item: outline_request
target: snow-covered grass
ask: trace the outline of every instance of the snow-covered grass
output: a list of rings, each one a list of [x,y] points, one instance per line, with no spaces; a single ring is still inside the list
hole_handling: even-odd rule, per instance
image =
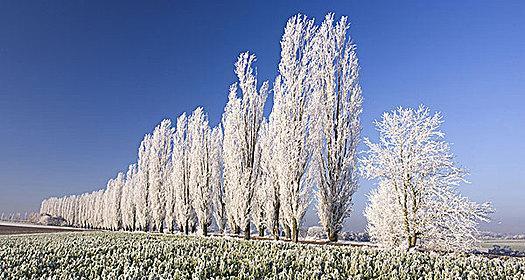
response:
[[[525,279],[525,259],[515,258],[490,258],[468,255],[441,255],[430,253],[387,251],[363,247],[310,245],[268,241],[248,241],[215,237],[206,238],[156,234],[113,232],[84,232],[0,237],[0,279],[212,279],[269,279],[410,279],[414,278],[423,279]]]

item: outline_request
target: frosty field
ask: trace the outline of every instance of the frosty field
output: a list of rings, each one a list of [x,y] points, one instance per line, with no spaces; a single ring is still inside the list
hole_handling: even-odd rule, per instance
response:
[[[525,259],[515,258],[500,258],[490,259],[485,257],[462,255],[440,255],[432,253],[408,253],[397,251],[385,251],[369,248],[355,248],[343,246],[309,245],[269,241],[246,241],[228,238],[210,238],[190,237],[156,234],[114,232],[110,233],[94,232],[84,233],[66,233],[8,236],[0,236],[0,279],[211,279],[349,279],[525,279]]]
[[[518,240],[508,239],[492,239],[490,240],[484,240],[481,244],[482,248],[489,249],[493,247],[495,245],[502,247],[508,246],[509,247],[513,250],[515,250],[525,252],[525,240],[517,239]]]

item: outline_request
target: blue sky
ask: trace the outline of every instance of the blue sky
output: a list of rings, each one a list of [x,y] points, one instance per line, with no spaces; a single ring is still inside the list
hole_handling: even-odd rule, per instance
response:
[[[279,42],[286,20],[294,14],[302,13],[319,20],[328,12],[350,16],[352,36],[358,47],[364,96],[363,136],[378,139],[371,122],[384,112],[399,106],[416,106],[422,103],[445,116],[444,130],[459,163],[470,170],[470,184],[463,187],[461,192],[478,201],[492,201],[496,210],[493,223],[484,227],[496,231],[525,232],[525,150],[523,126],[525,122],[525,3],[521,1],[394,1],[264,1],[257,2],[195,1],[111,1],[0,1],[0,212],[37,210],[42,198],[90,191],[104,187],[107,180],[136,160],[136,151],[142,137],[164,118],[174,119],[181,113],[202,105],[207,110],[212,124],[218,123],[226,100],[228,87],[234,81],[233,64],[239,52],[248,50],[258,55],[257,68],[260,80],[274,80],[279,56]],[[365,224],[362,212],[371,183],[364,182],[355,197],[355,212],[348,221],[348,229],[362,230]],[[306,225],[316,224],[315,214],[308,213]]]

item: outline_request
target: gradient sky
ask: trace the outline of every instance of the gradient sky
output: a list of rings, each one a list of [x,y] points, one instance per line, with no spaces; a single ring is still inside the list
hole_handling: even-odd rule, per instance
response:
[[[328,12],[335,12],[337,17],[347,14],[351,22],[351,34],[358,47],[364,98],[363,135],[372,139],[379,138],[371,123],[384,112],[399,106],[416,106],[422,103],[445,116],[444,130],[459,163],[470,170],[469,183],[460,190],[477,201],[492,201],[497,211],[487,229],[505,232],[525,232],[525,132],[525,1],[401,1],[287,1],[234,2],[218,1],[141,1],[39,1],[4,0],[0,4],[0,212],[23,212],[38,209],[41,200],[46,197],[81,193],[103,188],[108,180],[136,160],[136,151],[142,137],[164,118],[174,119],[183,112],[202,105],[208,111],[211,123],[217,124],[227,99],[228,86],[234,81],[233,64],[239,52],[248,50],[256,54],[259,79],[273,81],[277,71],[280,38],[287,18],[299,12],[320,20]],[[355,197],[355,211],[347,223],[350,230],[363,230],[365,223],[362,213],[372,182],[363,182]],[[317,224],[316,217],[310,210],[305,225]]]

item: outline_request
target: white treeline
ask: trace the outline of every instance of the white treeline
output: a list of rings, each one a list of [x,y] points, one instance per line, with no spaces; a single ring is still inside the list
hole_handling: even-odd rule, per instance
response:
[[[126,174],[118,173],[116,178],[108,180],[106,189],[78,196],[74,195],[60,198],[53,197],[42,201],[41,212],[64,218],[68,224],[81,227],[115,230],[165,231],[172,232],[177,228],[185,232],[201,230],[203,235],[207,235],[207,228],[211,223],[214,206],[214,198],[222,199],[221,180],[222,168],[220,163],[222,131],[219,126],[212,130],[209,126],[207,116],[202,108],[197,108],[187,120],[185,113],[178,118],[176,128],[173,128],[170,120],[163,120],[154,130],[152,134],[147,134],[140,145],[138,153],[138,164],[130,165]]]
[[[267,81],[259,83],[255,66],[256,56],[248,52],[239,54],[234,70],[238,81],[230,86],[228,98],[220,123],[212,129],[204,109],[199,107],[190,114],[182,113],[174,123],[164,119],[150,134],[146,134],[139,146],[137,163],[131,164],[126,171],[109,180],[105,189],[77,196],[53,197],[42,201],[41,212],[64,218],[70,225],[97,229],[195,233],[207,235],[211,226],[219,234],[230,233],[250,238],[253,228],[262,236],[269,232],[275,239],[285,237],[297,242],[306,211],[314,201],[320,222],[330,241],[336,241],[345,221],[351,213],[353,196],[358,187],[358,167],[357,148],[360,141],[362,100],[356,47],[349,35],[349,24],[346,16],[337,21],[329,13],[319,25],[305,16],[297,15],[288,20],[280,43],[281,53],[277,75],[271,88]],[[455,187],[464,181],[465,172],[454,165],[448,145],[439,139],[444,135],[438,130],[441,119],[440,115],[430,116],[427,108],[415,110],[402,109],[383,116],[383,121],[377,123],[382,138],[378,145],[366,140],[370,150],[362,160],[362,172],[368,179],[379,179],[379,187],[372,192],[365,214],[369,221],[368,230],[375,240],[388,247],[412,247],[441,248],[447,244],[463,248],[471,247],[476,239],[476,225],[479,220],[486,220],[489,207],[471,202],[457,193]],[[273,104],[269,116],[265,118],[265,105],[269,94],[273,94]]]

